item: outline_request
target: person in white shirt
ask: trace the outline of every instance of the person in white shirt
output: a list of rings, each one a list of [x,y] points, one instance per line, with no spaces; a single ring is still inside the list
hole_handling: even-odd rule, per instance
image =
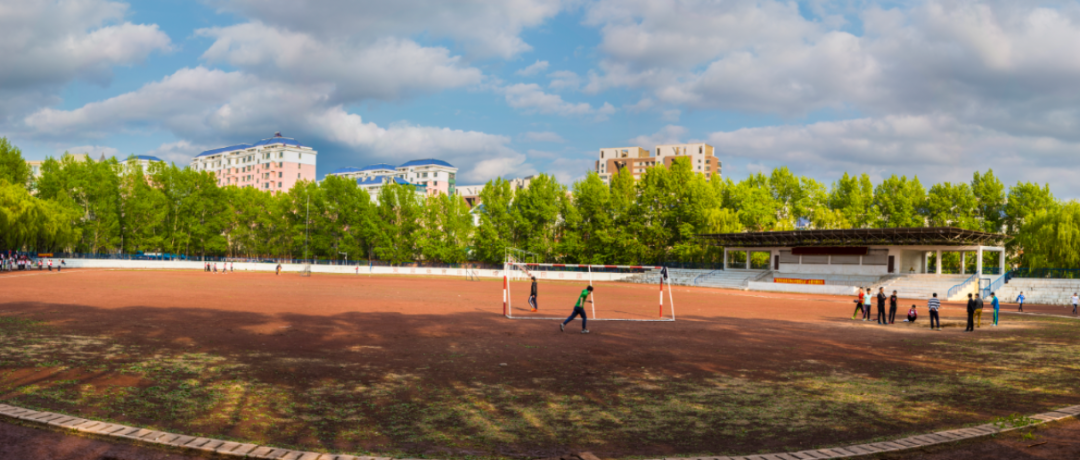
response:
[[[1073,310],[1073,314],[1076,315],[1077,313],[1077,307],[1079,302],[1080,304],[1080,297],[1076,292],[1072,297]]]

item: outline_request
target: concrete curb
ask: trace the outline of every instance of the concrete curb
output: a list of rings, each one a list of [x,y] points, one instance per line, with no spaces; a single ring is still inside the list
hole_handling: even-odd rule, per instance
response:
[[[363,457],[291,450],[209,438],[188,436],[79,418],[50,412],[41,412],[0,403],[0,415],[7,417],[102,437],[119,439],[167,447],[177,447],[227,457],[284,460],[394,460],[388,457]],[[918,449],[935,445],[973,439],[1035,426],[1068,418],[1080,418],[1080,405],[1029,416],[1038,421],[1022,427],[999,428],[990,423],[973,427],[948,430],[887,441],[830,448],[745,456],[667,458],[654,460],[810,460],[860,457]]]

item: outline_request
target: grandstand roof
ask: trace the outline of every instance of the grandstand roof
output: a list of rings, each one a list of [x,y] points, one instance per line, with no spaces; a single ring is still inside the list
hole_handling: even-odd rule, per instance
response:
[[[165,161],[155,156],[145,155],[135,155],[134,158],[138,160],[145,160],[150,161],[161,162]]]
[[[434,165],[450,167],[455,167],[447,162],[442,160],[434,159],[420,159],[418,160],[414,160],[404,163],[399,167],[406,167],[419,166]]]
[[[1006,237],[1001,234],[982,232],[951,227],[926,227],[922,228],[896,228],[786,231],[709,234],[698,235],[698,238],[711,245],[737,247],[834,247],[857,246],[914,246],[921,245],[954,246],[984,245],[989,243],[1000,244]]]

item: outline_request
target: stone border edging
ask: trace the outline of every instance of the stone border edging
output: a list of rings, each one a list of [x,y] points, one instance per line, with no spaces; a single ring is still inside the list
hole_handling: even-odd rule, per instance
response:
[[[84,419],[56,413],[36,411],[0,403],[0,414],[7,417],[103,437],[120,439],[167,447],[176,447],[231,457],[282,460],[394,460],[388,457],[362,457],[293,450],[199,437],[188,436],[123,425]],[[992,423],[976,426],[907,437],[895,440],[839,447],[791,452],[743,456],[668,458],[655,460],[810,460],[858,457],[917,449],[945,443],[967,440],[1044,424],[1072,417],[1080,418],[1080,405],[1029,416],[1038,422],[1018,427],[999,428]]]

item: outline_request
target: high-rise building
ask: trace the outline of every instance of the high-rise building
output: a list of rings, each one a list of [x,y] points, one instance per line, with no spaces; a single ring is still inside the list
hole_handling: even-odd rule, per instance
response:
[[[261,140],[252,144],[241,144],[204,151],[191,161],[191,168],[198,171],[209,171],[215,173],[219,186],[234,185],[240,187],[254,187],[262,190],[276,192],[289,190],[300,180],[315,181],[315,173],[317,152],[310,147],[302,145],[294,139],[283,137],[277,132],[274,137]]]
[[[640,179],[642,174],[648,169],[661,163],[670,168],[674,159],[682,157],[689,160],[693,171],[705,175],[706,179],[719,178],[721,174],[721,162],[714,154],[714,148],[708,144],[700,143],[681,144],[657,145],[653,153],[640,147],[601,148],[599,154],[599,158],[596,164],[596,171],[601,179],[606,183],[610,183],[611,177],[620,170],[625,170],[631,173],[635,179]]]

